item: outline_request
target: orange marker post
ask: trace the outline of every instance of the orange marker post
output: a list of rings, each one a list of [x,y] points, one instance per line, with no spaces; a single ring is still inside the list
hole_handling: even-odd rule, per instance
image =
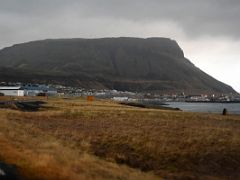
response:
[[[87,96],[87,101],[91,102],[94,101],[94,96]]]

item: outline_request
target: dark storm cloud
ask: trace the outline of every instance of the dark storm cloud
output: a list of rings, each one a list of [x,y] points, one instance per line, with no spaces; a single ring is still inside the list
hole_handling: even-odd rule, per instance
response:
[[[193,38],[197,38],[201,36],[223,36],[238,39],[240,32],[240,24],[238,19],[240,16],[240,1],[236,0],[159,0],[84,0],[0,0],[0,46],[18,41],[22,41],[47,37],[54,37],[84,36],[106,36],[113,35],[107,32],[106,26],[111,26],[111,32],[116,31],[116,35],[120,31],[127,32],[131,29],[134,29],[134,25],[137,24],[136,29],[146,24],[157,23],[164,23],[168,22],[176,24],[176,27],[180,29],[186,37]],[[104,26],[100,23],[105,21]],[[177,30],[172,28],[173,33]],[[129,23],[132,23],[130,28]],[[128,33],[123,34],[128,36]]]
[[[173,21],[182,27],[186,33],[192,36],[205,35],[221,35],[238,37],[240,32],[240,25],[239,21],[240,13],[240,1],[236,0],[167,0],[120,0],[108,0],[104,1],[100,0],[88,0],[84,1],[70,0],[13,0],[7,0],[5,1],[0,1],[0,14],[8,14],[28,18],[34,17],[39,18],[45,18],[48,16],[59,16],[60,19],[63,13],[73,13],[82,18],[111,18],[116,20],[121,19],[131,21],[143,22],[160,21],[164,20]],[[10,21],[15,19],[9,19]]]
[[[83,12],[84,10],[85,15],[92,16],[103,16],[108,17],[121,18],[136,21],[155,21],[168,20],[173,21],[179,24],[186,32],[196,36],[200,35],[209,34],[216,34],[230,36],[234,36],[238,37],[239,33],[240,1],[232,0],[183,0],[168,0],[170,1],[162,0],[144,0],[120,1],[114,0],[116,1],[105,1],[98,4],[96,2],[98,1],[91,1],[87,3],[83,3],[84,5]]]

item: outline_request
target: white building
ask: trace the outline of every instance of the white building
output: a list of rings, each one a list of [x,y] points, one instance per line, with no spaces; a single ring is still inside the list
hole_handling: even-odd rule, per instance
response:
[[[24,96],[24,91],[20,86],[14,87],[16,86],[3,86],[1,87],[0,85],[0,93],[1,93],[5,96]]]
[[[119,102],[128,101],[129,98],[127,97],[113,97],[112,99],[115,101],[121,101]]]

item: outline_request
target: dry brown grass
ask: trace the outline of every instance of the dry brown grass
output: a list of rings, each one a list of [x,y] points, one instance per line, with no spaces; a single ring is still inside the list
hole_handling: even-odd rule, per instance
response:
[[[5,148],[0,151],[0,155],[4,160],[17,165],[25,177],[52,179],[57,178],[68,179],[152,179],[156,178],[152,173],[160,177],[179,179],[189,178],[193,179],[200,178],[204,179],[223,178],[240,178],[240,116],[226,116],[207,114],[167,111],[129,107],[106,101],[99,101],[89,102],[79,99],[69,99],[51,98],[46,105],[54,108],[37,112],[22,112],[11,110],[0,110],[0,126],[1,130],[0,137],[0,146]]]

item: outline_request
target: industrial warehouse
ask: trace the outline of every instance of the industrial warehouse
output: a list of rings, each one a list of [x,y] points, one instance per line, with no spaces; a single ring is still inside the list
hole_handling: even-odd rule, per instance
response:
[[[0,86],[0,95],[3,96],[53,96],[57,94],[57,90],[46,85],[37,85],[27,84],[29,85],[18,86],[12,85],[14,86]]]

